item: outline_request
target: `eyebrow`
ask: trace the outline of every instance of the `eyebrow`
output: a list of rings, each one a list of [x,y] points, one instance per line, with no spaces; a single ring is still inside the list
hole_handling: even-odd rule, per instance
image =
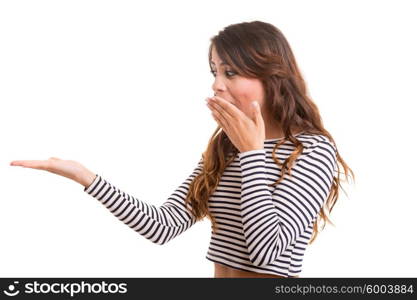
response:
[[[221,61],[220,65],[230,65],[226,63],[222,61]],[[210,64],[214,64],[214,62],[212,61],[210,61]]]

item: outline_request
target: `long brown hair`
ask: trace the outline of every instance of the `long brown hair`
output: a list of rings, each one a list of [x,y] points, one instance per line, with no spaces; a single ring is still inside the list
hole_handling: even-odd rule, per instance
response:
[[[282,173],[280,178],[270,186],[278,184],[291,169],[292,164],[303,149],[302,143],[293,136],[292,128],[300,128],[303,133],[318,134],[328,137],[337,149],[337,145],[331,135],[324,127],[317,106],[307,94],[306,84],[298,68],[295,58],[288,42],[280,30],[271,24],[259,21],[254,21],[229,25],[211,38],[208,57],[210,63],[213,44],[220,58],[234,68],[234,72],[242,76],[261,79],[265,92],[265,106],[281,127],[285,136],[275,146],[272,152],[274,161],[281,167]],[[237,149],[231,142],[219,125],[209,140],[207,148],[202,155],[202,171],[192,181],[185,201],[191,204],[191,212],[198,221],[207,216],[211,221],[213,231],[217,228],[215,220],[209,210],[208,200],[218,185],[225,169],[235,158],[238,153]],[[339,187],[343,189],[341,185],[339,162],[343,168],[346,180],[349,171],[355,179],[353,172],[343,160],[338,150],[337,153],[337,176],[334,176],[329,196],[320,211],[313,228],[313,234],[309,244],[313,242],[318,233],[318,223],[322,218],[324,222],[322,230],[328,221],[333,224],[326,215],[324,208],[331,212],[339,196]],[[288,140],[295,144],[295,149],[287,159],[282,163],[275,157],[275,151]]]

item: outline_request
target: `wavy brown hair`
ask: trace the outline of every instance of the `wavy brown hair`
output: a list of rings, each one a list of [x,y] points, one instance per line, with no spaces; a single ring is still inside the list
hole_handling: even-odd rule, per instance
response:
[[[274,161],[281,167],[281,176],[271,187],[282,181],[286,173],[290,174],[292,164],[303,151],[303,144],[293,135],[292,128],[300,128],[302,132],[326,136],[337,147],[336,143],[329,132],[324,128],[318,108],[307,93],[306,84],[297,65],[295,58],[288,42],[280,30],[271,24],[259,21],[255,21],[228,25],[215,36],[210,39],[209,54],[208,58],[210,63],[212,48],[214,44],[219,57],[231,66],[237,74],[250,78],[257,78],[261,80],[265,93],[265,100],[266,109],[271,112],[273,117],[283,130],[284,136],[274,147],[272,152]],[[198,220],[202,219],[207,216],[211,221],[213,231],[217,229],[215,220],[209,210],[208,200],[218,185],[225,169],[237,156],[238,150],[231,142],[219,125],[209,140],[208,145],[202,156],[202,171],[192,181],[185,201],[190,204],[193,216]],[[325,227],[327,221],[334,225],[326,214],[325,208],[331,212],[339,196],[339,186],[343,190],[340,176],[341,172],[339,162],[342,167],[347,181],[349,171],[352,175],[354,181],[355,179],[354,173],[343,160],[338,150],[336,156],[337,176],[334,176],[329,196],[321,209],[313,227],[313,233],[310,244],[314,241],[318,233],[318,222],[325,221],[321,229]],[[295,149],[287,159],[282,163],[276,158],[275,151],[287,141],[291,141],[295,145]]]

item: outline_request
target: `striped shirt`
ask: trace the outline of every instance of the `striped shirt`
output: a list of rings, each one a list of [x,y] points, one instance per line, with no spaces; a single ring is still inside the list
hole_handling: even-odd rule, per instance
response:
[[[294,162],[291,169],[291,177],[287,172],[284,178],[278,185],[268,187],[279,178],[281,170],[272,157],[273,146],[282,138],[264,140],[264,148],[239,153],[231,164],[224,170],[221,180],[209,199],[209,209],[217,224],[216,232],[212,231],[206,259],[226,266],[245,271],[278,275],[286,277],[300,275],[302,268],[303,257],[313,231],[313,225],[330,192],[333,178],[336,174],[336,147],[328,138],[322,135],[299,133],[296,137],[304,146],[303,151]],[[172,194],[162,205],[158,207],[140,200],[120,190],[98,174],[94,180],[84,191],[98,200],[119,219],[142,236],[157,244],[164,244],[181,234],[195,224],[196,220],[186,208],[185,199],[189,189],[189,184],[202,170],[202,158],[192,173]],[[287,141],[274,152],[282,164],[295,148],[291,141]]]

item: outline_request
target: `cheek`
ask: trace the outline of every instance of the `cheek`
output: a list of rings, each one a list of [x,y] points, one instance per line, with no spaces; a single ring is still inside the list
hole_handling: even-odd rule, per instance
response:
[[[241,110],[246,112],[250,110],[251,106],[251,102],[256,99],[260,102],[263,97],[263,91],[262,86],[259,81],[247,80],[243,80],[234,86],[233,97],[236,101],[238,106]]]
[[[251,93],[243,92],[241,91],[240,93],[236,94],[233,96],[235,100],[236,103],[235,106],[244,113],[246,114],[244,115],[250,116],[251,112],[251,103],[253,98]]]

